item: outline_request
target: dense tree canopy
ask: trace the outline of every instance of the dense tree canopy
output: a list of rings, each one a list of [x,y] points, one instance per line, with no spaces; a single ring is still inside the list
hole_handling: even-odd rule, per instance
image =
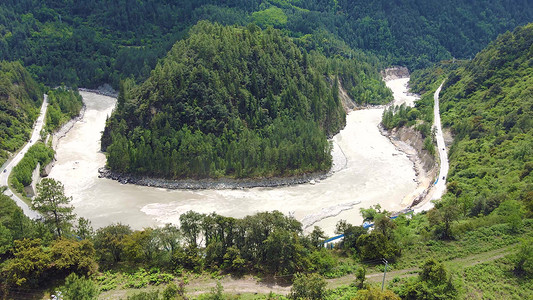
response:
[[[294,37],[318,35],[325,31],[354,48],[370,51],[380,56],[390,64],[400,64],[415,68],[427,66],[431,62],[453,57],[470,58],[499,34],[530,21],[533,17],[533,3],[526,0],[425,1],[415,0],[400,1],[328,0],[228,0],[224,1],[204,0],[159,1],[155,0],[138,1],[134,0],[109,1],[103,0],[69,1],[39,0],[5,0],[0,5],[0,59],[21,60],[39,80],[52,86],[64,84],[94,87],[108,82],[117,87],[120,79],[131,76],[144,80],[156,63],[170,48],[175,41],[182,38],[190,27],[202,19],[228,25],[254,23],[265,28],[269,26],[284,30]]]
[[[441,119],[445,130],[449,130],[454,137],[449,153],[450,168],[447,178],[447,192],[440,203],[427,214],[434,236],[441,239],[453,239],[462,231],[488,223],[501,222],[508,222],[514,231],[519,232],[522,227],[522,218],[530,218],[533,214],[532,188],[533,184],[531,173],[533,162],[532,152],[533,146],[531,121],[533,108],[532,76],[533,72],[532,63],[533,24],[529,24],[502,35],[470,61],[448,61],[426,70],[413,73],[412,84],[416,91],[423,92],[422,100],[431,98],[436,88],[445,80],[440,96]],[[391,125],[396,120],[395,116],[388,120]],[[458,220],[460,225],[453,226]]]
[[[82,99],[77,90],[70,90],[59,87],[61,88],[53,89],[48,91],[48,99],[49,105],[47,109],[46,122],[45,121],[46,127],[49,131],[54,131],[79,114],[83,104]]]
[[[378,74],[369,70],[367,63],[337,59],[328,59],[315,51],[308,53],[293,43],[292,39],[273,29],[263,31],[253,24],[246,27],[228,27],[202,22],[191,29],[189,38],[177,43],[152,72],[150,78],[139,86],[133,86],[130,81],[121,83],[117,109],[107,124],[102,140],[102,147],[107,150],[109,167],[115,171],[177,178],[188,177],[217,177],[221,176],[248,177],[297,174],[325,170],[331,165],[330,148],[325,136],[338,132],[345,124],[345,115],[339,96],[339,72],[344,82],[349,82],[355,99],[362,98],[364,102],[378,102],[390,100],[390,93],[378,79]],[[347,70],[359,71],[350,75]],[[361,88],[368,83],[368,90]]]
[[[42,142],[38,142],[29,148],[23,159],[14,167],[11,177],[11,183],[13,187],[22,193],[24,186],[29,186],[32,182],[32,175],[38,164],[40,164],[41,170],[48,164],[51,162],[54,156],[54,150],[48,147]]]
[[[44,223],[49,225],[53,232],[59,237],[64,236],[65,232],[69,231],[72,225],[71,222],[75,217],[73,213],[73,207],[69,205],[72,199],[73,198],[65,196],[64,192],[64,188],[62,183],[50,178],[44,178],[37,186],[37,196],[32,201],[32,208],[39,212],[44,217]]]
[[[7,158],[9,152],[13,152],[19,149],[29,138],[32,126],[39,113],[39,108],[42,103],[42,93],[41,88],[21,64],[17,62],[9,63],[11,62],[0,61],[0,163],[3,163]]]

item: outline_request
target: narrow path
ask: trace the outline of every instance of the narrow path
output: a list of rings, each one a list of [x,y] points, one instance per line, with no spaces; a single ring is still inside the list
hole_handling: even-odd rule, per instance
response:
[[[270,281],[260,282],[255,278],[251,276],[245,276],[241,278],[234,278],[227,276],[219,280],[223,287],[225,292],[233,294],[246,293],[252,293],[267,294],[271,292],[278,294],[289,294],[291,285],[282,285]],[[495,260],[512,253],[516,245],[511,245],[505,247],[460,258],[458,258],[443,262],[449,270],[456,270]],[[203,276],[191,280],[186,287],[187,295],[197,295],[210,292],[212,288],[216,286],[217,280]],[[385,281],[387,282],[397,277],[401,278],[417,276],[420,269],[416,267],[406,268],[407,269],[394,270],[387,272]],[[330,289],[345,285],[348,285],[355,282],[355,273],[341,277],[332,279],[327,279],[327,288]],[[375,273],[371,273],[366,275],[367,282],[381,282],[383,278],[383,272]]]
[[[43,103],[40,110],[40,114],[35,122],[33,130],[29,142],[12,158],[5,163],[0,174],[0,186],[6,186],[7,188],[4,192],[4,194],[11,197],[19,207],[21,207],[25,215],[32,219],[36,219],[40,217],[39,213],[31,209],[26,202],[25,202],[12,191],[8,185],[8,179],[11,172],[16,165],[21,161],[25,154],[31,146],[35,144],[40,138],[40,133],[43,127],[45,119],[48,103],[47,95],[45,93]]]
[[[446,182],[449,166],[448,157],[443,135],[441,121],[440,117],[439,96],[444,83],[444,80],[434,94],[434,122],[433,126],[437,143],[437,149],[439,154],[440,162],[440,169],[439,174],[435,182],[431,192],[432,193],[431,200],[435,200],[441,198],[445,192],[446,188]],[[434,203],[428,201],[420,207],[414,209],[415,212],[418,213],[422,211],[428,211],[434,207]]]
[[[443,85],[444,80],[436,91],[434,95],[434,125],[436,136],[437,145],[440,159],[440,169],[439,176],[436,182],[435,187],[435,191],[433,195],[432,199],[440,199],[444,193],[446,188],[446,177],[448,173],[449,167],[448,158],[443,135],[441,122],[440,115],[440,110],[439,95]]]

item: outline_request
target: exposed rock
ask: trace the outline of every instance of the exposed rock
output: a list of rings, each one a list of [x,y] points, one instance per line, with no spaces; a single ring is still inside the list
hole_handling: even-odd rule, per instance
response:
[[[410,207],[412,207],[416,205],[426,198],[432,186],[432,179],[437,175],[437,165],[435,157],[428,152],[427,150],[423,149],[424,145],[424,139],[420,132],[411,127],[403,127],[389,131],[380,126],[380,130],[383,135],[388,137],[397,148],[399,150],[405,153],[409,159],[413,162],[418,184],[417,193],[412,199]]]
[[[48,177],[49,173],[50,174],[52,168],[53,168],[55,161],[55,157],[52,161],[43,168],[40,174],[41,177]]]
[[[399,67],[392,67],[381,71],[381,77],[382,75],[384,81],[392,80],[397,79],[409,77],[409,71],[406,67],[402,67],[398,66]]]
[[[114,98],[118,97],[118,92],[112,88],[109,84],[105,84],[95,89],[79,88],[79,91],[91,92],[106,96],[112,97]]]
[[[78,121],[82,120],[85,114],[86,108],[84,104],[82,108],[80,111],[79,115],[74,118],[70,120],[53,133],[52,138],[52,148],[55,150],[60,139],[64,137],[72,128]]]
[[[339,78],[338,82],[339,90],[339,97],[341,101],[342,105],[344,109],[347,114],[356,108],[356,105],[354,101],[348,96],[347,92],[343,87],[342,83]]]
[[[24,187],[25,194],[29,197],[34,197],[36,194],[36,186],[40,181],[40,163],[38,163],[32,174],[32,183],[28,186]]]
[[[427,150],[423,149],[424,145],[424,139],[420,132],[410,127],[402,127],[398,129],[393,129],[390,133],[389,137],[394,140],[393,143],[396,144],[395,142],[402,142],[406,143],[416,151],[415,155],[420,159],[424,171],[429,172],[435,165],[436,161],[434,156],[430,154]]]

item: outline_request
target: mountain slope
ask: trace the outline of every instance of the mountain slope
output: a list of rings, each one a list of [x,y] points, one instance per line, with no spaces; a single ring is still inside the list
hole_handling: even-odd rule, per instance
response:
[[[300,12],[301,19],[292,24],[290,16],[288,27],[295,32],[300,28],[308,30],[320,24],[324,26],[354,48],[365,49],[381,55],[391,63],[407,66],[411,69],[425,67],[430,63],[453,57],[460,58],[469,58],[481,50],[499,34],[533,20],[533,2],[525,0],[500,1],[496,0],[487,1],[481,0],[466,1],[462,0],[436,1],[407,0],[401,1],[380,0],[376,1],[354,0],[324,1],[319,0],[291,1],[311,10],[323,12],[321,14]]]
[[[391,96],[375,72],[364,73],[368,65],[353,61],[328,59],[314,52],[309,54],[297,47],[291,39],[272,29],[261,31],[257,26],[239,27],[228,27],[201,22],[190,31],[189,39],[178,42],[152,72],[150,78],[141,85],[134,87],[128,82],[122,85],[116,112],[108,123],[102,139],[102,147],[108,151],[108,166],[115,171],[177,178],[188,177],[249,177],[298,174],[329,169],[331,162],[326,136],[338,132],[345,124],[345,115],[338,96],[338,80],[334,75],[353,69],[353,75],[344,75],[343,80],[354,82],[369,89],[360,93],[375,95],[375,101],[389,101]]]
[[[488,214],[506,200],[523,200],[531,215],[533,200],[533,177],[531,173],[533,163],[533,23],[502,35],[488,47],[477,55],[472,61],[452,72],[448,78],[441,94],[441,110],[443,126],[450,127],[454,136],[454,142],[450,150],[450,166],[448,190],[448,197],[459,201],[465,213],[474,216],[481,214]]]
[[[351,47],[378,54],[386,64],[406,65],[411,69],[425,67],[430,63],[449,58],[469,58],[479,51],[499,34],[533,20],[533,2],[526,0],[454,0],[446,1],[428,0],[380,1],[312,0],[246,0],[183,0],[179,1],[135,0],[108,1],[104,0],[70,1],[40,0],[5,0],[0,3],[0,59],[19,60],[42,82],[51,86],[60,85],[94,87],[107,82],[117,87],[119,79],[132,76],[140,81],[148,77],[150,71],[176,41],[184,37],[189,28],[202,19],[227,25],[240,25],[254,23],[264,28],[271,26],[283,30],[294,37],[319,36],[325,31],[330,37],[320,40],[321,44],[338,38]]]
[[[0,61],[0,165],[8,158],[10,152],[15,151],[23,145],[29,138],[32,126],[39,113],[39,108],[42,103],[42,92],[37,83],[33,80],[28,72],[17,62],[10,62]]]

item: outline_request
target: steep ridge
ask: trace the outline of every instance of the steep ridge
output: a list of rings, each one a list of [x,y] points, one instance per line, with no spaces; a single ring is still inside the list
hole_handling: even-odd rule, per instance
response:
[[[255,23],[263,28],[272,27],[283,30],[293,37],[303,37],[306,48],[315,46],[326,55],[351,56],[338,45],[339,40],[355,49],[359,49],[379,55],[388,63],[407,66],[411,69],[424,67],[433,62],[454,57],[464,59],[472,57],[499,34],[533,20],[533,2],[526,0],[453,0],[445,1],[429,0],[377,1],[353,0],[349,1],[297,0],[227,0],[223,1],[207,0],[125,0],[119,1],[97,0],[77,1],[37,0],[5,0],[0,2],[0,59],[13,61],[20,60],[42,82],[51,86],[64,84],[94,88],[105,83],[110,83],[116,88],[121,78],[134,77],[142,81],[150,75],[150,71],[176,41],[185,37],[189,28],[201,19],[226,25]]]

